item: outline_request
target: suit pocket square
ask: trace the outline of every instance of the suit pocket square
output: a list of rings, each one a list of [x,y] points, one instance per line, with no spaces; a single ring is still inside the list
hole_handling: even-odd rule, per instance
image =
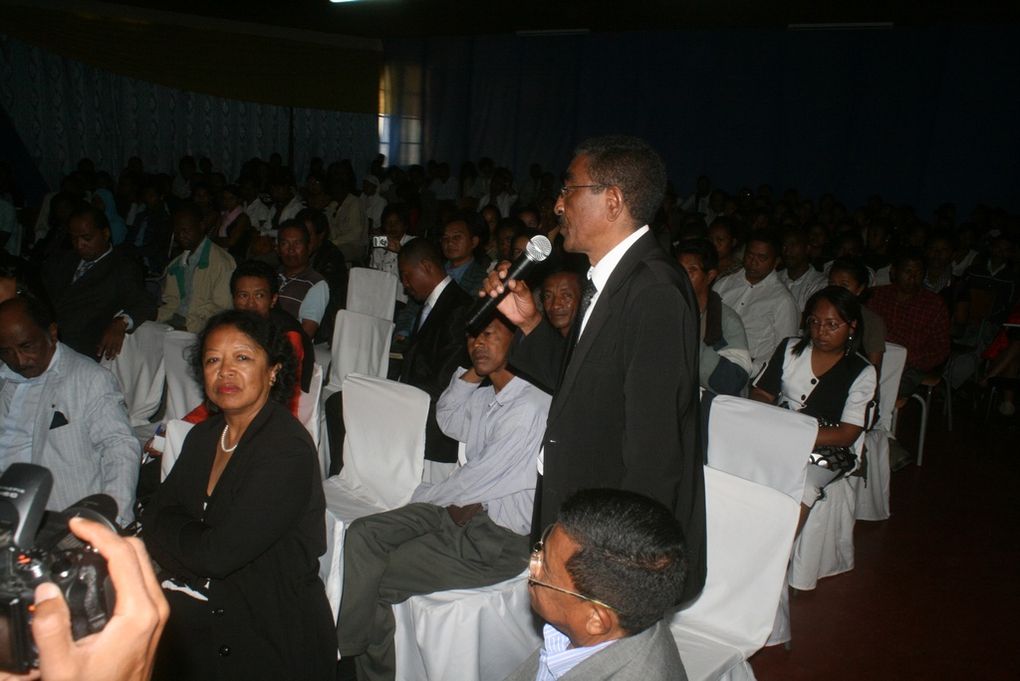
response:
[[[68,424],[69,423],[66,417],[60,412],[56,410],[53,415],[49,429],[52,430]]]

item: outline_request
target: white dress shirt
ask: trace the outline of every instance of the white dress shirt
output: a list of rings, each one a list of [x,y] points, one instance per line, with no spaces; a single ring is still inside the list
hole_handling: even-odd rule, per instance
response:
[[[422,305],[422,310],[417,329],[420,329],[424,324],[432,309],[447,286],[454,281],[450,276],[446,276],[440,283],[436,285]]]
[[[777,276],[790,292],[794,299],[798,310],[803,312],[807,301],[814,293],[828,285],[828,280],[826,275],[809,266],[806,272],[795,280],[790,279],[787,269],[778,272]]]
[[[423,502],[443,506],[482,503],[490,519],[496,524],[520,535],[526,535],[530,532],[537,476],[534,461],[534,453],[544,433],[551,397],[520,377],[513,377],[498,393],[492,384],[471,383],[460,379],[468,370],[458,367],[436,405],[436,420],[444,434],[466,444],[465,462],[443,481],[433,484],[423,482],[412,495],[411,502]]]
[[[800,318],[795,300],[774,271],[756,284],[748,283],[743,268],[717,281],[714,286],[724,303],[731,307],[740,317],[744,325],[752,361],[752,377],[756,374],[782,340],[797,334]]]

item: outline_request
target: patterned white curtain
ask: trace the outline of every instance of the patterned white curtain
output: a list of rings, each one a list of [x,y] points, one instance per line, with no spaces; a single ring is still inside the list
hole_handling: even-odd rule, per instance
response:
[[[235,179],[243,162],[254,156],[266,158],[275,151],[287,159],[291,113],[289,108],[226,99],[168,88],[103,71],[0,35],[0,100],[46,181],[53,187],[84,156],[94,160],[97,168],[117,174],[131,156],[139,156],[149,171],[175,173],[179,158],[185,154],[204,155],[231,180]],[[300,181],[312,157],[321,157],[328,162],[350,157],[357,173],[364,174],[379,148],[376,115],[294,108],[294,170]]]

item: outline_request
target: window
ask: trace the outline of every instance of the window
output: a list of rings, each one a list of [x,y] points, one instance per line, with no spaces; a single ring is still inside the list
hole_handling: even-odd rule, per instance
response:
[[[422,69],[419,64],[402,62],[385,64],[380,80],[378,128],[381,154],[385,155],[388,163],[404,166],[421,163],[422,152]]]

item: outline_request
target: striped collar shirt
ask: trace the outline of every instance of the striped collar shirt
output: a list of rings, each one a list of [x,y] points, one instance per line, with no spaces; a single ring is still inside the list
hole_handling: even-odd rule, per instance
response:
[[[535,681],[556,681],[582,662],[613,643],[614,639],[588,647],[572,648],[569,638],[550,625],[545,623],[543,631],[544,645],[540,653],[538,674]]]

